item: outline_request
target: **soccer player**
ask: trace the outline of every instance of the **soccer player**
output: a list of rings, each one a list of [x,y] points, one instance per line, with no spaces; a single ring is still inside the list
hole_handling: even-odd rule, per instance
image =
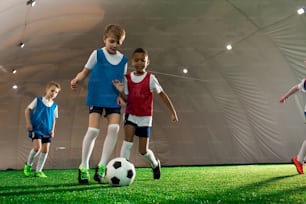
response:
[[[306,155],[306,141],[305,139],[297,155],[292,157],[292,159],[291,159],[296,168],[298,173],[300,174],[304,174],[303,168],[304,164],[304,159]],[[284,103],[290,96],[300,91],[304,93],[306,93],[306,78],[304,78],[300,83],[295,85],[286,92],[280,99],[280,103]],[[305,109],[304,114],[306,117],[306,111]],[[305,67],[306,65],[306,61],[304,61]]]
[[[152,150],[149,149],[149,144],[150,132],[152,124],[153,108],[153,92],[157,93],[170,112],[172,122],[178,122],[178,117],[170,99],[164,91],[154,75],[146,71],[149,64],[148,52],[142,48],[137,48],[133,53],[131,63],[136,70],[125,75],[124,84],[117,80],[113,82],[114,85],[120,93],[121,96],[127,101],[125,113],[125,119],[124,123],[125,131],[125,138],[122,145],[120,155],[128,160],[130,159],[130,153],[133,143],[134,134],[139,137],[139,152],[151,165],[153,172],[153,179],[159,179],[161,175],[161,168],[160,161],[155,156]]]
[[[107,120],[107,134],[104,143],[101,158],[96,168],[94,180],[102,184],[105,176],[106,165],[116,145],[119,130],[120,114],[121,109],[120,102],[120,98],[118,95],[118,91],[113,87],[112,80],[123,80],[124,75],[126,72],[128,58],[118,51],[125,38],[125,31],[121,26],[112,24],[105,27],[104,38],[103,38],[105,46],[93,51],[82,71],[77,74],[75,78],[71,80],[71,88],[73,89],[77,88],[78,83],[89,75],[88,88],[86,103],[89,107],[89,122],[87,131],[83,139],[82,148],[82,158],[79,170],[78,180],[80,184],[89,184],[89,160],[93,150],[95,141],[99,134],[100,130],[100,123],[103,111]]]
[[[28,155],[28,159],[24,167],[24,173],[27,177],[31,175],[32,166],[35,158],[40,155],[39,159],[37,163],[35,175],[37,177],[45,178],[47,177],[42,170],[48,155],[49,150],[51,141],[54,137],[55,121],[58,116],[58,105],[54,101],[58,94],[61,89],[60,85],[53,81],[52,81],[47,84],[44,97],[37,97],[27,106],[25,110],[25,114],[26,126],[29,134],[27,135],[32,139],[33,147]]]

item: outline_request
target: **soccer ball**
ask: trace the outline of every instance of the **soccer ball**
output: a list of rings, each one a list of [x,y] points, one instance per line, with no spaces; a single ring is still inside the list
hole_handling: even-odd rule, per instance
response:
[[[135,178],[136,174],[135,168],[133,164],[128,161],[124,158],[120,157],[112,159],[107,165],[106,168],[106,177],[110,185],[115,186],[127,186],[132,184]]]

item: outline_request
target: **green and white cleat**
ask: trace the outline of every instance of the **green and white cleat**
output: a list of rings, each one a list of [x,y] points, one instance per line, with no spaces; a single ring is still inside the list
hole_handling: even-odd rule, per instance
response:
[[[106,171],[106,166],[104,165],[98,165],[96,168],[95,174],[94,176],[94,180],[101,184],[103,184]]]
[[[79,184],[89,184],[89,169],[81,168],[79,168],[78,176],[78,180]]]
[[[27,178],[28,177],[31,175],[32,166],[30,165],[25,164],[24,169],[24,174]]]
[[[34,176],[36,177],[43,178],[47,178],[47,177],[41,170],[40,172],[36,172]]]

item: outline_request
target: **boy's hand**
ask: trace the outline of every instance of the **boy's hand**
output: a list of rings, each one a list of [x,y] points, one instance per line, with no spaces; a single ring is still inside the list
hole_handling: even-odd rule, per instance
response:
[[[72,81],[71,79],[70,85],[71,83],[71,88],[74,89],[76,89],[77,88],[78,80],[74,79]]]
[[[176,114],[172,114],[171,117],[171,122],[174,122],[172,123],[177,122],[178,122],[178,118]]]
[[[32,124],[28,124],[26,125],[27,131],[32,131],[33,129],[33,128]]]
[[[113,80],[112,82],[116,89],[121,93],[125,92],[124,91],[124,83],[119,81],[120,80]]]
[[[125,103],[124,99],[122,99],[119,95],[117,98],[117,103],[122,107],[126,106],[126,101]]]
[[[50,134],[51,138],[54,138],[54,131],[51,131]]]
[[[288,98],[289,97],[283,96],[282,96],[279,101],[280,103],[284,103]]]

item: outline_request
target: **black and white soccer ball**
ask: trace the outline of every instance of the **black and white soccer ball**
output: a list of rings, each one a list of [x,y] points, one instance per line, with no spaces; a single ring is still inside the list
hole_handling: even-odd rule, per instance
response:
[[[120,157],[112,159],[107,165],[106,168],[106,177],[110,185],[115,186],[128,186],[132,184],[136,176],[136,173],[134,165],[130,162],[125,159],[125,158]]]

